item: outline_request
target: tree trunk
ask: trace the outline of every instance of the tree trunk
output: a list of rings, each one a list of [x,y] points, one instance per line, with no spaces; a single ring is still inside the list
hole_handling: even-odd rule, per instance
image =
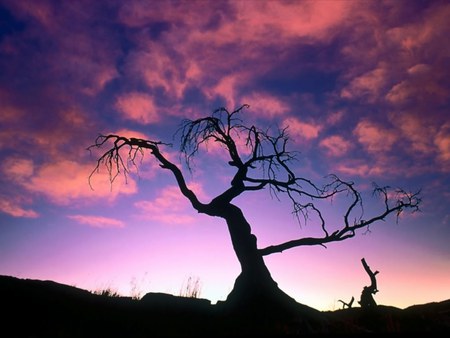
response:
[[[265,264],[262,256],[258,251],[256,238],[251,232],[251,228],[240,209],[232,204],[228,204],[220,207],[220,213],[227,223],[233,247],[241,266],[241,272],[235,281],[234,288],[228,296],[226,302],[230,307],[244,311],[257,309],[263,311],[268,308],[273,309],[280,309],[281,305],[284,309],[292,308],[298,304],[295,300],[279,289],[277,283],[273,280],[269,271]]]
[[[371,281],[371,285],[369,286],[365,286],[363,289],[359,303],[362,308],[372,308],[377,306],[377,305],[372,295],[376,294],[378,291],[377,286],[376,275],[380,272],[378,271],[372,272],[372,271],[366,262],[364,258],[362,258],[361,261],[363,266],[365,270],[369,276]]]

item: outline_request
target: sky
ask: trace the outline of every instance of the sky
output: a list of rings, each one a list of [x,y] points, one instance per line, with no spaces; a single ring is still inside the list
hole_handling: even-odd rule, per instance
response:
[[[200,150],[190,174],[179,155],[179,137],[175,134],[182,120],[205,117],[221,106],[233,110],[248,103],[240,118],[264,129],[288,127],[290,150],[300,152],[294,167],[299,176],[319,182],[330,172],[354,183],[365,198],[365,218],[378,210],[380,200],[371,196],[372,182],[421,192],[421,212],[389,217],[346,241],[322,246],[296,248],[264,258],[278,286],[299,302],[323,311],[341,308],[340,300],[359,299],[363,287],[371,283],[360,261],[364,257],[372,270],[379,270],[376,303],[400,307],[450,299],[450,46],[449,1],[138,1],[53,1],[49,0],[29,1],[0,0],[0,275],[54,281],[93,291],[111,289],[125,296],[139,297],[150,291],[181,295],[190,281],[200,281],[200,296],[215,302],[226,299],[240,270],[224,220],[196,213],[178,191],[175,180],[146,154],[126,179],[121,175],[111,185],[105,169],[89,178],[99,153],[86,151],[99,134],[111,133],[172,143],[160,149],[183,170],[189,185],[205,203],[228,187],[233,173],[221,148],[210,145]],[[317,222],[297,223],[286,200],[263,191],[240,196],[234,203],[244,211],[261,248],[316,232]],[[343,219],[339,200],[322,206],[333,224]]]

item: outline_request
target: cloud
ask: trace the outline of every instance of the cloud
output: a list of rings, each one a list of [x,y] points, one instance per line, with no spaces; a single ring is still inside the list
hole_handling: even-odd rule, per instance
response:
[[[115,130],[111,132],[107,132],[104,134],[112,134],[121,136],[129,138],[135,138],[147,140],[151,140],[156,141],[150,136],[146,133],[139,131],[131,129],[125,128],[121,128]]]
[[[16,123],[20,121],[23,117],[25,115],[23,110],[22,110],[15,106],[9,103],[9,98],[7,94],[1,91],[1,87],[0,90],[0,99],[2,102],[2,113],[0,116],[0,121],[3,123]],[[4,134],[7,131],[3,131]],[[1,142],[0,144],[0,149],[1,147]]]
[[[362,161],[345,161],[345,163],[341,163],[337,165],[336,164],[336,168],[337,172],[342,173],[350,177],[366,177],[370,175],[370,166]]]
[[[134,180],[130,176],[126,183],[123,176],[119,176],[113,184],[110,183],[108,174],[106,170],[102,170],[97,174],[93,175],[91,183],[94,190],[90,188],[88,180],[89,176],[95,165],[85,164],[80,164],[76,162],[68,160],[64,160],[53,163],[49,163],[38,166],[34,165],[31,160],[18,158],[7,158],[2,168],[4,175],[12,181],[24,188],[30,192],[39,194],[45,196],[56,204],[67,205],[76,202],[81,203],[98,199],[104,199],[111,202],[121,194],[129,195],[137,192],[137,186]]]
[[[222,78],[211,88],[203,88],[203,91],[208,99],[212,100],[217,97],[222,97],[225,101],[227,106],[231,107],[235,107],[238,105],[237,98],[237,90],[238,85],[242,79],[246,75],[242,74],[241,76],[238,74],[230,74],[232,75],[227,75]]]
[[[291,138],[298,141],[303,139],[310,140],[317,138],[322,127],[314,123],[302,122],[298,118],[294,117],[290,117],[283,120],[283,128],[288,128],[287,131]]]
[[[40,85],[45,87],[49,84],[49,80],[64,82],[64,88],[52,87],[53,91],[70,91],[72,95],[81,94],[90,96],[98,94],[105,86],[109,82],[118,76],[115,59],[119,54],[119,45],[115,42],[113,31],[107,31],[100,25],[94,23],[98,14],[99,5],[85,6],[82,2],[62,3],[51,1],[41,1],[37,2],[8,2],[8,7],[21,21],[27,23],[22,31],[9,39],[10,50],[14,51],[18,62],[10,63],[10,69],[6,70],[15,74],[19,66],[28,72],[32,77],[32,81],[39,79]],[[35,48],[37,47],[51,44],[52,48]],[[32,64],[26,62],[27,58],[33,59]]]
[[[430,120],[424,121],[421,117],[416,115],[414,112],[404,111],[396,111],[389,114],[389,120],[396,128],[402,137],[403,141],[408,143],[405,151],[415,158],[426,155],[427,156],[432,156],[435,151],[435,146],[433,143],[433,138],[437,131],[437,127],[434,125],[435,121]]]
[[[441,46],[442,39],[450,30],[447,20],[450,13],[450,4],[443,2],[437,2],[422,13],[423,15],[403,25],[398,25],[387,31],[387,35],[396,45],[409,54],[404,54],[405,57],[418,56],[422,56],[428,54],[429,48],[437,51],[436,57],[443,54],[448,54],[449,50],[448,46]]]
[[[194,77],[197,72],[195,66],[189,67],[192,64],[180,57],[177,62],[169,55],[171,47],[168,50],[159,45],[154,44],[145,38],[145,45],[150,45],[150,51],[145,47],[141,50],[129,54],[127,62],[127,69],[133,77],[142,80],[149,89],[156,91],[161,88],[166,96],[174,99],[181,99],[187,84],[186,73]]]
[[[159,121],[159,117],[153,98],[149,95],[144,93],[136,92],[130,92],[132,93],[123,94],[119,96],[116,100],[115,106],[117,110],[121,112],[124,118],[145,124],[155,123]]]
[[[329,114],[326,119],[326,122],[327,124],[332,126],[337,124],[342,120],[344,116],[344,112],[342,110],[338,110]]]
[[[362,120],[364,121],[359,122],[353,132],[357,138],[360,143],[371,153],[376,153],[385,152],[389,151],[397,140],[397,135],[395,130],[389,129],[382,125],[366,120]]]
[[[57,21],[55,17],[55,10],[51,3],[47,1],[42,1],[38,3],[34,2],[19,3],[12,1],[8,2],[8,7],[12,8],[18,16],[22,19],[27,19],[31,18],[42,26],[49,30],[54,29]]]
[[[125,223],[119,220],[111,218],[99,216],[85,215],[69,215],[67,217],[76,221],[82,224],[85,224],[95,228],[123,228],[125,227]]]
[[[354,26],[341,46],[341,50],[346,70],[340,76],[339,86],[334,94],[356,101],[360,107],[355,107],[350,110],[355,116],[356,124],[353,128],[353,134],[368,153],[369,169],[362,163],[355,164],[354,174],[382,172],[395,176],[402,171],[409,177],[422,174],[448,170],[448,163],[445,159],[446,150],[445,133],[440,134],[441,128],[446,122],[446,108],[450,94],[446,72],[447,66],[450,55],[450,47],[441,45],[444,37],[450,34],[450,29],[445,18],[450,12],[450,6],[442,2],[436,2],[426,7],[412,9],[400,3],[390,4],[389,9],[383,4],[372,6],[360,6],[356,15],[365,20],[368,24]],[[342,163],[341,170],[348,172],[353,171],[352,167]],[[364,153],[354,152],[353,156],[364,160]],[[378,116],[371,117],[374,105],[376,103]],[[402,19],[412,12],[417,14],[406,21]]]
[[[159,195],[154,200],[142,200],[135,203],[134,206],[138,209],[140,213],[139,217],[143,219],[147,219],[167,224],[192,224],[196,219],[193,213],[193,210],[187,198],[181,194],[178,186],[169,186],[162,189]],[[191,184],[190,189],[194,191],[199,199],[205,198],[206,195],[199,184]]]
[[[179,3],[174,7],[172,3],[158,2],[128,2],[120,6],[118,17],[120,22],[127,27],[133,27],[128,37],[137,46],[126,57],[126,77],[132,80],[142,82],[154,93],[158,92],[165,98],[180,100],[187,97],[188,89],[198,90],[210,100],[221,98],[226,99],[226,106],[232,109],[241,103],[242,89],[263,84],[255,82],[261,75],[271,71],[281,59],[288,62],[293,60],[285,60],[293,48],[304,43],[316,43],[330,40],[338,32],[337,27],[345,25],[356,3],[335,1],[323,2],[283,2],[273,1],[260,3],[252,2],[235,2],[217,1],[205,8],[201,2],[192,1],[187,3]]]
[[[319,39],[327,39],[333,28],[343,23],[350,13],[354,4],[350,2],[329,1],[309,2],[290,2],[270,1],[261,3],[250,1],[233,2],[232,5],[236,14],[236,23],[228,22],[222,26],[219,32],[225,41],[237,38],[246,41],[272,42],[276,39],[282,40],[292,38],[299,38],[303,37]]]
[[[0,150],[16,151],[15,163],[9,162],[5,177],[28,193],[44,196],[59,204],[96,199],[114,200],[117,196],[138,192],[132,176],[128,185],[118,181],[111,188],[105,171],[94,177],[94,191],[83,188],[92,167],[79,155],[84,149],[88,133],[111,128],[115,117],[105,116],[110,107],[116,108],[123,120],[123,131],[130,122],[146,125],[146,132],[129,133],[145,139],[147,130],[158,138],[164,136],[165,122],[175,115],[194,119],[203,111],[210,112],[225,102],[230,110],[243,103],[250,103],[249,118],[280,121],[294,140],[320,141],[319,145],[334,161],[351,153],[355,167],[343,163],[340,170],[368,176],[388,169],[389,161],[380,154],[395,149],[397,170],[408,168],[415,173],[414,160],[426,158],[437,167],[425,170],[448,170],[448,149],[445,106],[449,96],[446,73],[450,47],[440,42],[450,34],[447,20],[450,6],[441,2],[423,7],[417,16],[405,16],[409,9],[402,3],[380,4],[351,1],[270,1],[261,3],[252,1],[216,1],[205,7],[201,0],[177,3],[131,1],[108,4],[96,2],[89,6],[82,3],[34,2],[9,1],[6,5],[18,22],[27,23],[21,28],[5,35],[0,47],[4,57],[0,63],[4,72],[0,77],[0,99],[3,103],[1,121],[6,125],[0,132]],[[145,178],[153,178],[159,168],[151,156],[145,156],[139,174]],[[312,75],[317,71],[327,73],[327,84],[323,89]],[[308,92],[311,109],[303,107],[301,89]],[[298,108],[300,100],[304,111],[300,118],[287,116]],[[352,107],[342,108],[346,100],[352,100]],[[371,119],[375,102],[378,116]],[[368,152],[360,152],[354,139]],[[211,143],[209,151],[218,150]],[[12,158],[5,152],[4,159]]]
[[[134,160],[136,167],[133,166],[132,170],[135,170],[135,174],[140,178],[149,179],[154,179],[161,171],[160,163],[156,160],[149,150],[144,150],[143,153],[138,152]],[[130,129],[122,128],[111,132],[111,134],[117,135],[129,138],[135,138],[159,142],[167,142],[163,139],[161,140],[153,135]],[[170,145],[159,145],[159,149],[166,159],[174,163],[179,159],[179,154],[174,152]],[[128,157],[128,149],[122,153],[124,159]]]
[[[278,116],[283,115],[289,110],[289,105],[284,102],[280,99],[268,93],[254,92],[246,96],[242,99],[242,103],[249,104],[250,108],[247,113],[251,114],[259,118],[273,119]]]
[[[349,150],[353,148],[353,144],[341,136],[337,135],[334,135],[327,137],[320,141],[319,145],[324,148],[326,149],[327,153],[331,156],[335,157],[339,157],[345,155]]]
[[[155,33],[169,33],[177,28],[186,31],[186,27],[197,33],[196,39],[201,36],[207,42],[216,40],[220,44],[232,41],[237,38],[246,41],[260,40],[280,37],[284,38],[293,37],[311,37],[326,38],[326,33],[330,33],[333,28],[344,22],[354,6],[353,2],[328,1],[312,2],[290,2],[272,1],[260,3],[251,1],[235,2],[218,1],[208,7],[208,15],[205,15],[205,8],[202,1],[192,1],[188,3],[179,3],[175,11],[171,3],[159,2],[154,3],[138,2],[127,2],[121,8],[119,15],[121,22],[132,27],[140,27],[147,26],[158,21],[168,23],[154,28]],[[168,24],[174,22],[179,25]]]
[[[8,178],[22,182],[24,182],[33,175],[34,171],[34,164],[32,160],[24,158],[16,157],[10,157],[5,160],[2,166],[2,171]]]
[[[447,101],[449,94],[445,72],[450,54],[450,46],[442,46],[442,41],[450,32],[446,19],[450,13],[450,5],[443,2],[430,3],[428,8],[408,6],[399,2],[389,4],[388,8],[384,2],[376,5],[367,3],[358,7],[348,26],[343,28],[347,35],[341,46],[342,60],[346,70],[341,75],[342,85],[339,93],[341,97],[372,103],[388,103],[402,109],[406,105],[421,110],[426,109],[432,114],[436,114],[433,108]],[[411,11],[420,14],[411,17]],[[410,20],[403,20],[409,16]]]
[[[422,63],[408,68],[404,79],[398,83],[394,85],[386,95],[386,100],[392,104],[399,105],[415,102],[433,102],[435,104],[440,102],[443,103],[448,99],[449,90],[440,84],[442,76],[440,68],[434,68]]]
[[[441,127],[439,131],[436,135],[434,141],[439,151],[438,155],[438,159],[442,167],[445,172],[450,172],[450,123],[447,123]]]
[[[16,198],[12,196],[4,196],[0,195],[0,212],[2,212],[15,217],[36,218],[40,215],[35,211],[31,209],[26,209],[21,206],[21,201]]]
[[[385,67],[380,67],[365,73],[352,79],[349,85],[348,85],[341,90],[341,97],[350,99],[355,98],[365,98],[368,102],[373,103],[378,100],[382,91],[386,84],[388,75]]]
[[[387,177],[409,177],[415,175],[416,173],[414,168],[409,168],[409,171],[405,169],[405,165],[398,158],[387,156],[376,156],[378,157],[367,159],[358,158],[354,159],[350,158],[345,158],[334,165],[336,171],[349,177],[361,177],[365,178],[372,177],[382,177],[384,180]]]

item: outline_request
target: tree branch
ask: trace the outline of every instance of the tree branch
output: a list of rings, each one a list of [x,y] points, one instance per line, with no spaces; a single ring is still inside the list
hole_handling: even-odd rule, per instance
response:
[[[194,120],[184,120],[177,132],[181,134],[180,151],[184,155],[187,166],[191,170],[190,162],[203,146],[210,141],[219,143],[225,150],[229,158],[228,164],[237,169],[230,181],[230,187],[207,204],[202,204],[195,195],[187,186],[181,170],[160,153],[159,146],[167,144],[157,141],[121,137],[117,135],[100,135],[89,149],[101,147],[111,143],[111,148],[102,154],[89,178],[104,164],[109,172],[111,183],[120,174],[129,175],[129,164],[136,166],[136,157],[146,149],[158,160],[162,168],[170,170],[175,177],[183,195],[188,198],[197,211],[216,216],[214,206],[225,205],[246,191],[256,191],[268,188],[271,195],[286,194],[292,205],[292,211],[299,221],[302,216],[306,223],[311,214],[319,220],[322,236],[297,239],[259,249],[260,255],[267,255],[303,245],[323,245],[353,237],[357,230],[364,228],[368,230],[371,224],[384,219],[391,214],[395,214],[398,219],[404,210],[419,211],[420,192],[410,193],[400,189],[394,189],[374,185],[373,195],[381,198],[384,209],[367,220],[362,219],[364,214],[363,201],[353,182],[342,181],[337,175],[328,175],[328,183],[319,185],[306,178],[296,176],[290,165],[296,160],[297,152],[287,151],[288,137],[287,128],[278,131],[274,136],[270,135],[269,129],[263,130],[253,126],[245,126],[238,115],[249,105],[244,105],[231,112],[224,108],[217,109],[209,116]],[[347,196],[350,200],[338,225],[338,229],[330,233],[330,227],[318,206],[319,201],[331,200],[338,196]],[[248,153],[241,155],[235,142],[236,138],[243,134]],[[125,160],[121,154],[121,149],[128,149]]]
[[[351,210],[356,204],[360,202],[360,196],[353,188],[349,190],[354,194],[355,199],[348,209],[344,217],[343,225],[340,230],[337,230],[331,234],[326,231],[324,221],[318,209],[314,207],[308,206],[318,213],[321,223],[322,229],[325,234],[325,237],[311,238],[303,238],[289,241],[279,244],[260,249],[259,251],[261,255],[267,255],[280,252],[292,248],[301,246],[322,245],[332,242],[341,241],[348,238],[354,237],[358,229],[366,228],[373,223],[380,220],[384,220],[389,214],[396,214],[397,218],[405,209],[409,209],[413,212],[418,211],[421,200],[419,197],[420,191],[415,193],[408,193],[401,189],[394,190],[395,202],[388,198],[388,194],[391,192],[388,187],[380,188],[375,186],[375,193],[383,195],[383,201],[385,209],[382,213],[367,220],[363,220],[355,221],[351,226],[348,218]]]
[[[117,176],[123,171],[125,176],[129,174],[128,164],[136,165],[135,161],[137,152],[143,153],[143,149],[148,149],[153,156],[159,161],[160,167],[171,171],[175,177],[181,192],[184,196],[188,198],[194,208],[200,212],[206,212],[205,205],[200,202],[194,192],[189,189],[182,173],[178,167],[163,156],[159,149],[159,145],[170,145],[159,141],[155,141],[133,138],[127,138],[112,134],[107,135],[102,135],[98,136],[94,144],[86,148],[90,151],[94,148],[100,148],[112,142],[112,146],[100,156],[95,167],[89,176],[89,184],[91,184],[91,179],[94,174],[99,171],[101,165],[105,165],[109,174],[111,183],[113,183]],[[124,160],[120,152],[123,148],[128,149],[126,161]]]
[[[366,272],[369,276],[371,281],[371,286],[370,284],[369,288],[372,294],[374,294],[378,292],[377,286],[376,275],[380,272],[378,271],[372,272],[372,271],[368,265],[365,260],[365,258],[362,258],[361,261],[364,268]]]

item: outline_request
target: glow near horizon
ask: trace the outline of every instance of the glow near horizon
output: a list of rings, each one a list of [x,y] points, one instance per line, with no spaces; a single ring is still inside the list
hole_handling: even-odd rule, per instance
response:
[[[357,182],[362,191],[369,192],[372,181],[412,189],[423,188],[422,212],[374,225],[369,234],[323,247],[301,247],[264,258],[278,286],[301,303],[323,310],[340,308],[339,300],[358,299],[363,286],[369,282],[359,260],[364,257],[373,269],[379,270],[377,303],[401,307],[450,298],[449,219],[450,126],[447,116],[450,94],[446,66],[450,51],[442,41],[450,32],[446,20],[450,11],[448,3],[397,2],[387,5],[374,2],[345,1],[259,2],[217,1],[206,6],[201,2],[180,2],[177,8],[165,3],[99,1],[94,4],[3,1],[0,11],[5,26],[0,35],[0,98],[2,102],[0,148],[2,155],[0,205],[0,273],[25,278],[49,279],[91,290],[112,288],[127,296],[134,291],[179,293],[189,277],[198,277],[202,285],[201,296],[214,302],[225,299],[240,271],[224,221],[195,213],[176,191],[174,179],[145,157],[138,176],[130,175],[127,185],[121,177],[111,186],[105,173],[94,176],[92,191],[86,181],[97,160],[85,150],[100,132],[115,132],[175,143],[170,159],[177,160],[176,142],[171,138],[181,119],[205,116],[221,105],[232,109],[244,102],[251,105],[242,117],[263,127],[271,125],[289,126],[292,150],[300,150],[299,174],[318,181],[330,171]],[[261,247],[308,234],[315,224],[299,226],[290,214],[289,205],[270,198],[268,191],[239,197],[235,203],[244,210]],[[199,157],[193,176],[186,176],[202,199],[211,198],[228,184],[230,171],[215,147],[209,147],[210,161],[207,167]]]

